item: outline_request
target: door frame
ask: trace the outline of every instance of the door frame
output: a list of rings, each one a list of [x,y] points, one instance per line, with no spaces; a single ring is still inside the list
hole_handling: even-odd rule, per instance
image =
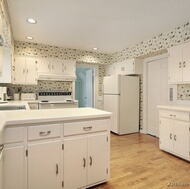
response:
[[[77,62],[76,65],[76,67],[86,68],[90,68],[94,69],[94,92],[93,96],[94,98],[94,102],[92,103],[94,106],[94,108],[98,108],[98,97],[99,81],[99,66],[94,64],[93,65],[89,63],[85,63]],[[75,81],[74,83],[74,89],[75,87]]]
[[[141,133],[143,133],[147,134],[148,132],[148,63],[154,61],[168,58],[169,54],[162,54],[164,55],[160,55],[144,59],[143,62],[143,113],[142,111],[143,117],[143,124],[141,129],[140,130]]]

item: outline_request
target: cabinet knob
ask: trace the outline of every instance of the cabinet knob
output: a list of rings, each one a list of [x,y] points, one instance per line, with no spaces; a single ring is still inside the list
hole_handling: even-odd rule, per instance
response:
[[[86,167],[86,160],[87,159],[83,158],[83,167]]]
[[[92,157],[90,155],[90,166],[92,166]]]
[[[49,131],[45,132],[39,132],[39,135],[42,136],[46,136],[50,134],[51,132],[52,131]]]
[[[170,139],[172,139],[172,134],[170,134]]]
[[[174,137],[175,142],[177,139],[175,134]]]
[[[179,62],[179,68],[181,68],[181,62]]]
[[[186,64],[185,60],[183,63],[183,67],[187,67],[186,66],[185,62]]]
[[[92,128],[92,126],[88,126],[90,127],[83,127],[83,130],[86,131],[90,131]]]
[[[58,165],[59,164],[56,164],[56,174],[57,176],[59,172]]]

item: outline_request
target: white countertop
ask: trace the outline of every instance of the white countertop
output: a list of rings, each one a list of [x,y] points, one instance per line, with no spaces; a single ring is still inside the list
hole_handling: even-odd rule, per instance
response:
[[[178,111],[190,112],[190,106],[188,105],[160,105],[156,107],[159,109],[164,109]]]
[[[27,124],[38,123],[54,121],[69,121],[82,119],[101,118],[107,117],[109,118],[112,114],[109,112],[103,111],[98,109],[90,108],[68,108],[64,109],[52,109],[32,110],[26,110],[4,111],[0,111],[0,134],[6,126],[9,125]]]

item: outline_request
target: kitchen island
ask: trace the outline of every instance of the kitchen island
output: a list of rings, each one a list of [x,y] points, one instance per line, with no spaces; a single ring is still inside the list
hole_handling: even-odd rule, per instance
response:
[[[110,119],[111,113],[96,109],[90,108],[75,108],[71,109],[31,110],[7,111],[0,111],[0,125],[1,141],[4,145],[3,178],[3,189],[36,189],[85,188],[105,182],[109,179],[110,173]]]

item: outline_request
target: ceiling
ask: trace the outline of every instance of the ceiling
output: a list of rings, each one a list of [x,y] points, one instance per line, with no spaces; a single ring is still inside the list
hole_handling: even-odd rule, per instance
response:
[[[190,0],[7,0],[14,38],[16,40],[64,47],[91,51],[93,47],[99,47],[97,52],[106,53],[111,53],[119,51],[153,37],[182,25],[190,21]],[[25,20],[31,17],[37,20],[37,24],[30,24]],[[31,36],[35,38],[32,40],[26,39],[26,36]]]

